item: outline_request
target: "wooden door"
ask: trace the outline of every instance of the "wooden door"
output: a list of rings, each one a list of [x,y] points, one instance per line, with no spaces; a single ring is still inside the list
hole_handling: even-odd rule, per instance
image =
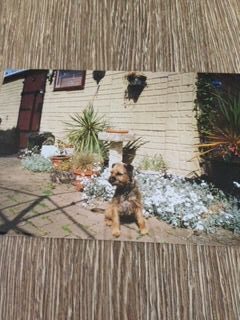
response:
[[[26,148],[28,143],[28,138],[31,133],[38,132],[40,128],[41,115],[44,97],[46,83],[47,71],[43,70],[44,71],[32,71],[27,74],[25,78],[24,83],[22,95],[19,112],[18,123],[18,127],[20,134],[20,142],[19,149]]]

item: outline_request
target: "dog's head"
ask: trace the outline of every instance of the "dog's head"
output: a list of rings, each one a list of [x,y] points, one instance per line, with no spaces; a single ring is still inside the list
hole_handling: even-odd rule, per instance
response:
[[[112,165],[111,174],[109,178],[109,182],[114,186],[120,187],[124,187],[130,183],[132,182],[133,172],[133,166],[128,164],[121,163],[117,163]]]

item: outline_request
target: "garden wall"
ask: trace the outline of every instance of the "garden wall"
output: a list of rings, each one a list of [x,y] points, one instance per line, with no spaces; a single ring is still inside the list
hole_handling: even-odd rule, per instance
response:
[[[1,87],[0,92],[0,117],[2,120],[2,124],[1,122],[0,129],[3,130],[10,129],[17,126],[18,117],[20,104],[21,100],[21,95],[23,87],[23,78],[18,80],[3,84]]]
[[[92,71],[87,71],[84,91],[57,91],[53,92],[53,85],[47,83],[41,125],[41,130],[52,131],[58,138],[63,138],[65,134],[64,129],[66,127],[63,122],[69,120],[69,115],[82,110],[88,103],[93,102],[96,109],[107,117],[111,126],[117,128],[121,128],[131,130],[148,141],[150,142],[140,149],[136,161],[139,161],[144,154],[153,155],[157,153],[161,153],[166,161],[171,171],[178,174],[186,175],[199,169],[198,161],[190,161],[194,154],[195,149],[194,144],[198,141],[196,128],[196,124],[193,111],[195,95],[195,88],[196,74],[192,73],[179,73],[145,72],[147,79],[147,86],[141,94],[137,102],[130,101],[124,98],[124,94],[127,86],[124,76],[127,72],[106,72],[105,76],[100,83],[99,89],[97,92],[98,87],[92,76]]]

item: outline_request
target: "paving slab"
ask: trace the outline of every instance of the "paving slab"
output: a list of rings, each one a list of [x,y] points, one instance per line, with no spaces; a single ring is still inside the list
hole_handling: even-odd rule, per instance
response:
[[[212,235],[203,234],[195,235],[191,229],[174,228],[168,224],[155,217],[150,217],[147,221],[149,228],[149,235],[143,236],[140,235],[137,225],[133,222],[121,224],[121,236],[117,239],[113,238],[110,227],[105,226],[104,219],[104,214],[99,212],[92,212],[89,207],[85,207],[81,192],[77,192],[73,185],[56,184],[52,184],[49,173],[33,173],[26,170],[21,166],[21,161],[15,157],[0,157],[0,232],[10,234],[28,234],[32,236],[73,238],[80,239],[94,239],[138,241],[187,244],[185,243],[220,245],[240,245],[240,237],[235,235],[229,231],[221,229]],[[107,204],[104,202],[100,202],[100,207],[104,208]]]

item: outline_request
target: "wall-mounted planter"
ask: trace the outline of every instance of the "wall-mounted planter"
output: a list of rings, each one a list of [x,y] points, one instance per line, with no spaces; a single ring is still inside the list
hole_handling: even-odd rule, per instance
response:
[[[93,78],[97,83],[98,85],[99,83],[104,77],[106,73],[106,71],[95,70],[94,72],[93,70]]]
[[[147,77],[143,75],[131,75],[127,76],[127,78],[128,81],[130,86],[145,87],[146,85],[146,81]]]
[[[125,77],[128,83],[127,90],[126,88],[125,94],[125,98],[126,98],[130,100],[132,99],[136,103],[140,95],[144,89],[147,85],[146,81],[147,79],[147,77],[145,75],[134,72],[129,72]]]

